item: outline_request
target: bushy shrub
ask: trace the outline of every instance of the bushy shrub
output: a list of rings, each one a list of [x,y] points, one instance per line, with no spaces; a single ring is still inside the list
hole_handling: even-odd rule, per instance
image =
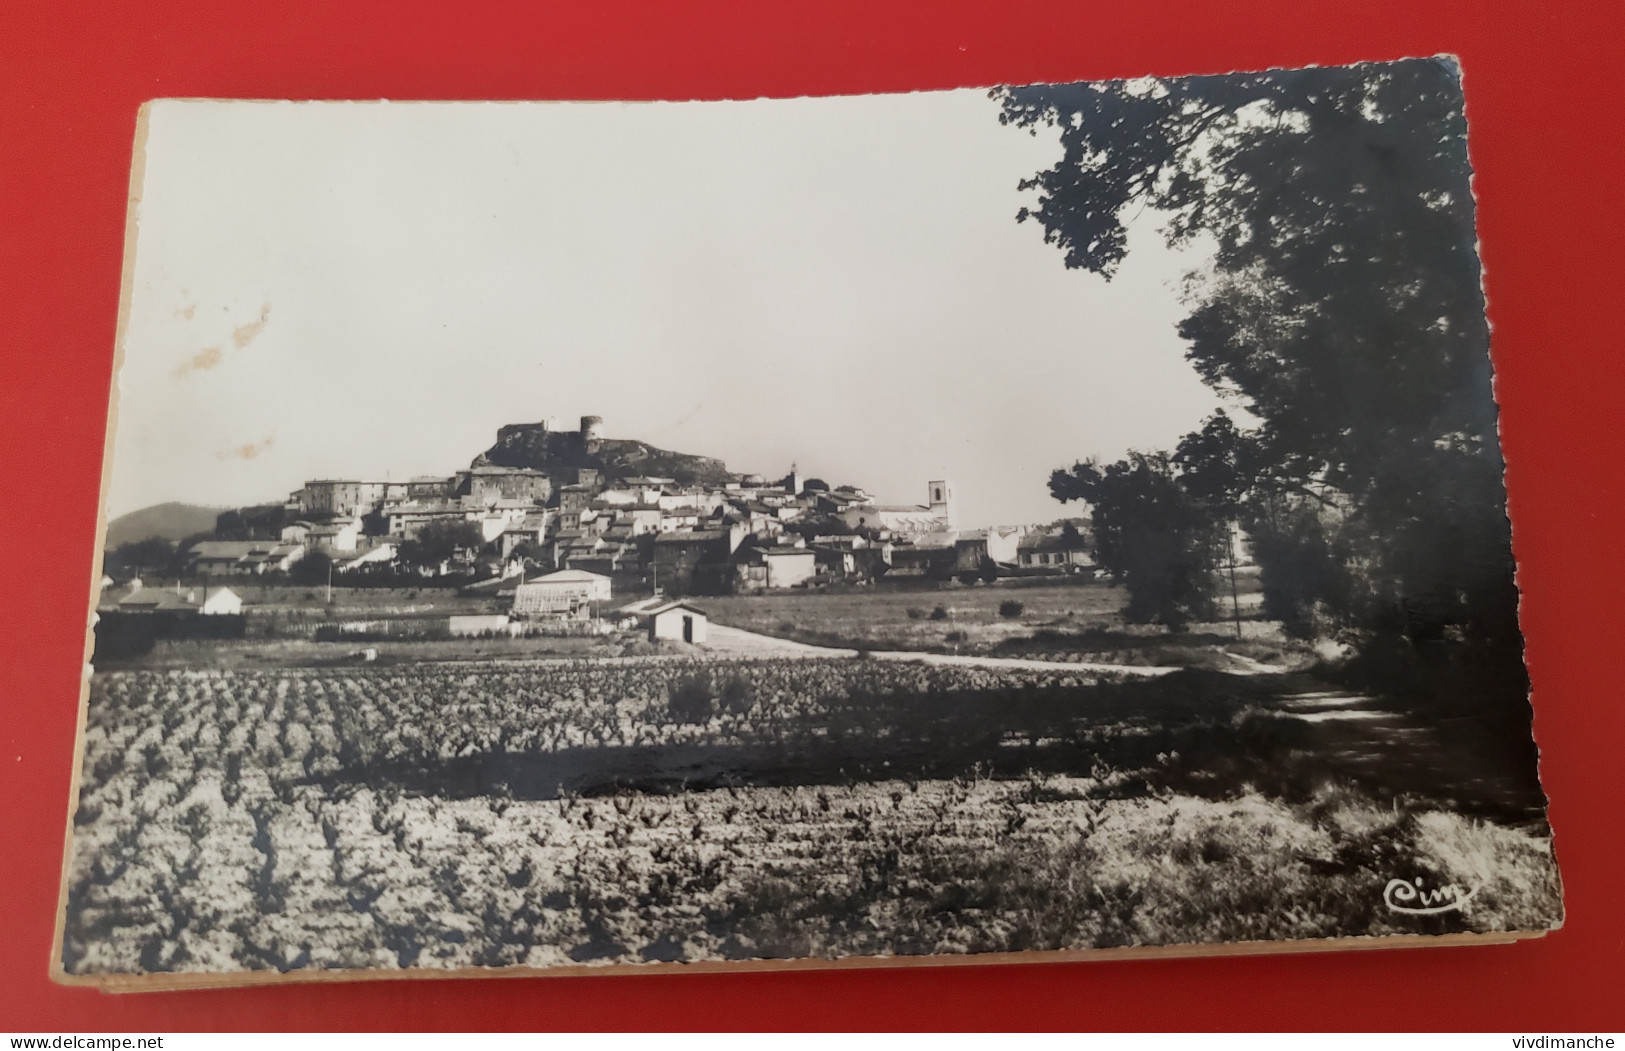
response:
[[[700,724],[707,722],[716,711],[716,696],[709,674],[701,671],[674,681],[668,688],[668,713],[678,722]]]
[[[944,606],[938,605],[932,611],[929,618],[934,621],[942,621],[948,619],[949,614]]]
[[[909,607],[906,611],[908,618],[912,620],[922,619],[926,616],[925,611],[917,607]]]
[[[1024,612],[1024,605],[1018,600],[1008,599],[1001,602],[998,608],[998,612],[1001,617],[1008,619],[1018,619]]]
[[[754,704],[753,692],[747,679],[737,673],[727,679],[721,687],[719,699],[721,710],[734,714],[747,714]]]

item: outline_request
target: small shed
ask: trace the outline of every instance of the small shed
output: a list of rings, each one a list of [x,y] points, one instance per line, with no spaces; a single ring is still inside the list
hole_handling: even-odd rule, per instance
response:
[[[649,636],[651,640],[666,639],[701,645],[706,641],[708,620],[708,615],[702,610],[685,602],[673,602],[649,610],[646,614],[649,622]]]
[[[229,588],[221,588],[207,593],[199,611],[205,615],[238,615],[242,613],[243,603],[242,598]]]

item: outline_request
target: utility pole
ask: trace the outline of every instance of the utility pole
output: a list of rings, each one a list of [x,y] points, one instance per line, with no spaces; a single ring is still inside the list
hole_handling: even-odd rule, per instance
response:
[[[327,569],[326,602],[330,607],[332,601],[332,584],[333,564],[330,558]]]
[[[1236,549],[1238,541],[1237,524],[1232,520],[1230,527],[1229,556],[1228,560],[1230,585],[1232,593],[1233,612],[1236,635],[1238,641],[1243,637],[1235,572],[1236,566]]]

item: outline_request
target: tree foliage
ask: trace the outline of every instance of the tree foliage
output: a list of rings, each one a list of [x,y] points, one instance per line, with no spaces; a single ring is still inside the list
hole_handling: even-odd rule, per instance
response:
[[[401,561],[413,566],[435,566],[456,556],[460,552],[478,552],[485,543],[480,527],[473,522],[459,521],[455,522],[431,522],[422,527],[415,536],[402,542],[398,549]]]
[[[180,575],[185,569],[185,553],[170,541],[159,537],[121,544],[105,553],[103,570],[107,574],[120,579],[145,576],[159,579]]]
[[[1164,624],[1181,631],[1192,621],[1214,617],[1215,576],[1225,537],[1225,522],[1183,488],[1169,457],[1159,454],[1133,454],[1127,459],[1103,466],[1091,460],[1052,474],[1049,486],[1058,501],[1083,500],[1092,507],[1097,561],[1130,591],[1125,616],[1133,622]]]
[[[288,512],[281,504],[271,505],[260,505],[230,509],[217,515],[213,539],[224,540],[276,540],[289,520]]]
[[[1176,247],[1203,238],[1216,246],[1211,269],[1187,283],[1189,314],[1179,325],[1190,360],[1207,383],[1243,403],[1259,424],[1246,430],[1220,415],[1182,442],[1172,460],[1194,498],[1234,510],[1253,534],[1272,609],[1308,629],[1312,609],[1365,632],[1395,632],[1418,643],[1442,635],[1517,651],[1516,600],[1477,256],[1459,70],[1438,59],[1260,74],[1000,89],[1004,122],[1058,130],[1064,155],[1024,184],[1037,198],[1018,218],[1038,222],[1070,266],[1111,277],[1128,252],[1127,222],[1143,208],[1164,217],[1163,235]]]
[[[291,565],[288,572],[290,581],[301,586],[316,586],[325,584],[330,581],[333,564],[333,559],[323,551],[311,549]]]

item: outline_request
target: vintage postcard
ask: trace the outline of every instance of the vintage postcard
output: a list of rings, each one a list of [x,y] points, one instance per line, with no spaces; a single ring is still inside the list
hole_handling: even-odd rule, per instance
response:
[[[547,973],[590,969],[1049,959],[1074,954],[1241,952],[1510,940],[1560,925],[1561,894],[1533,739],[1478,257],[1460,68],[1442,58],[1331,68],[859,97],[680,103],[298,103],[180,100],[149,103],[138,133],[91,661],[55,965],[59,979],[120,988],[292,979]]]

